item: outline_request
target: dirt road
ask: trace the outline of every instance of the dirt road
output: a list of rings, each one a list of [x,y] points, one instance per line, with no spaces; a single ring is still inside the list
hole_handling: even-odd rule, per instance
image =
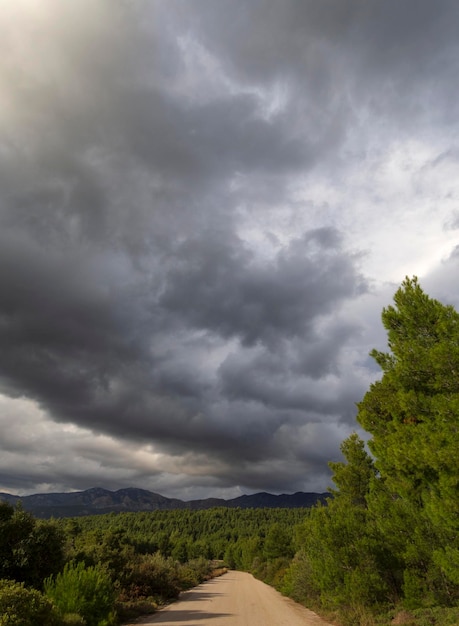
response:
[[[138,624],[155,626],[159,624],[173,626],[328,626],[326,622],[310,611],[289,599],[285,598],[272,588],[257,580],[247,573],[232,571],[220,577],[213,579],[181,595],[181,599],[154,615],[135,622],[127,626],[133,626]]]

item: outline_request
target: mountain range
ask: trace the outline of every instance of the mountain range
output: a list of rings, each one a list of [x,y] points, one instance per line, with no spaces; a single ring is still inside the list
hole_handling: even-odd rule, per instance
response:
[[[50,493],[20,496],[0,492],[0,499],[14,505],[20,500],[24,509],[39,518],[62,517],[69,517],[102,514],[113,512],[128,512],[183,509],[198,510],[220,507],[261,508],[295,508],[310,507],[319,502],[324,502],[330,494],[324,493],[313,493],[299,492],[292,494],[275,495],[263,492],[250,495],[245,495],[229,500],[214,498],[186,501],[166,497],[156,493],[141,489],[133,488],[125,488],[114,491],[97,487],[86,490],[68,493]]]

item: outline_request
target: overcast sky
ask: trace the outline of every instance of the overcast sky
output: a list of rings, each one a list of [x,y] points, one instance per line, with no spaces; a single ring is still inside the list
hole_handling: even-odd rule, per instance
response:
[[[444,302],[459,306],[459,3],[455,0],[61,0],[2,0],[0,4],[0,491],[19,494],[133,486],[184,499],[257,492],[325,491],[330,483],[327,461],[340,459],[339,443],[357,428],[355,407],[379,372],[367,353],[386,344],[379,316],[406,275],[418,275],[424,291]]]

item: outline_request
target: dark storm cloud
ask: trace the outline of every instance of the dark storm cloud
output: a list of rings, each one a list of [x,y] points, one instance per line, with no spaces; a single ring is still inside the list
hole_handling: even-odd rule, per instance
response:
[[[223,71],[242,84],[268,90],[277,87],[284,96],[276,121],[284,120],[314,155],[309,162],[310,168],[319,164],[336,175],[337,167],[344,168],[350,155],[341,153],[350,133],[355,133],[355,150],[361,150],[362,158],[369,148],[364,127],[371,117],[372,132],[399,139],[412,134],[422,136],[429,125],[454,125],[458,116],[457,81],[459,50],[457,35],[459,8],[453,0],[442,0],[438,3],[392,0],[385,2],[358,0],[316,2],[312,0],[277,3],[268,0],[251,3],[240,1],[206,2],[206,11],[197,15],[192,6],[172,2],[179,24],[184,28],[191,23],[195,37],[218,57]]]
[[[81,0],[77,3],[43,1],[38,8],[25,1],[0,6],[0,88],[5,95],[0,114],[0,391],[12,397],[32,398],[55,422],[70,423],[137,443],[151,443],[172,457],[182,476],[226,487],[238,484],[252,488],[301,489],[307,476],[327,476],[326,464],[355,415],[355,406],[368,382],[350,371],[347,359],[359,336],[359,323],[342,315],[343,307],[367,292],[359,250],[350,250],[338,228],[307,220],[309,205],[292,207],[291,182],[321,167],[343,176],[347,156],[339,153],[351,128],[359,135],[360,114],[369,110],[396,121],[435,115],[420,96],[428,96],[442,111],[458,107],[447,88],[457,52],[455,3],[309,2],[168,2]],[[73,450],[107,466],[112,448],[90,451],[86,439]],[[131,476],[158,475],[161,471],[138,464]],[[304,213],[300,228],[284,217],[282,211]],[[75,467],[73,474],[87,487],[90,479]],[[46,466],[40,466],[36,481],[46,482]],[[435,83],[439,70],[446,79]],[[67,484],[78,486],[68,473]]]
[[[280,4],[265,0],[248,4],[240,0],[223,0],[217,3],[210,1],[206,3],[206,11],[196,13],[192,6],[172,1],[171,5],[184,22],[191,22],[195,30],[211,50],[218,51],[218,56],[242,78],[255,82],[265,83],[277,79],[298,81],[301,89],[315,88],[312,97],[323,102],[325,94],[335,90],[333,83],[335,78],[339,78],[337,89],[348,81],[359,82],[372,76],[376,82],[384,79],[396,86],[403,86],[402,78],[421,88],[420,77],[430,84],[439,86],[432,68],[448,73],[455,65],[455,53],[457,49],[456,25],[459,18],[459,9],[454,0],[441,0],[434,4],[428,1],[408,0],[401,3],[395,0],[385,2],[354,0],[338,3],[334,1],[292,0]],[[345,74],[339,76],[338,69],[350,63]],[[447,83],[442,83],[441,88],[447,88]]]
[[[306,145],[291,133],[286,123],[275,124],[260,118],[256,97],[243,94],[206,103],[190,109],[190,105],[153,91],[130,93],[121,106],[122,110],[130,112],[125,117],[127,149],[156,171],[168,175],[182,176],[187,185],[194,184],[206,177],[216,177],[218,181],[239,170],[279,174],[311,164],[316,157],[312,146]]]
[[[342,298],[355,296],[365,287],[355,268],[355,258],[342,250],[339,234],[331,229],[319,229],[307,233],[280,251],[272,261],[262,263],[237,239],[228,234],[204,233],[204,237],[188,240],[178,249],[167,278],[166,287],[160,301],[166,309],[190,321],[198,328],[213,330],[224,337],[238,336],[244,345],[251,345],[259,341],[270,343],[280,337],[289,337],[307,334],[315,317],[328,313]]]
[[[314,347],[306,344],[304,337],[311,336],[315,319],[328,313],[341,299],[354,297],[363,286],[351,255],[342,250],[338,235],[329,229],[306,233],[279,254],[270,265],[251,268],[248,263],[256,261],[237,238],[225,247],[225,239],[203,239],[171,254],[157,283],[149,277],[131,270],[128,287],[118,284],[124,273],[114,275],[108,255],[104,264],[97,257],[66,255],[19,239],[3,242],[0,280],[3,288],[2,324],[0,333],[2,388],[5,393],[33,397],[56,418],[132,439],[157,441],[175,455],[191,449],[227,460],[228,466],[238,458],[254,464],[266,458],[280,458],[288,451],[290,439],[278,438],[281,427],[307,420],[318,421],[328,414],[337,417],[343,398],[328,389],[326,398],[301,387],[310,379],[319,377],[334,365],[324,364],[331,337],[313,338]],[[219,371],[206,372],[191,335],[197,331],[206,333],[198,350],[211,349],[227,340],[236,340],[232,359],[226,359]],[[258,345],[264,354],[254,365],[251,378],[243,368],[244,352]],[[349,329],[334,328],[334,356],[339,350],[339,332],[344,343]],[[303,353],[299,354],[290,343],[302,336]],[[282,358],[276,358],[269,350],[283,343]],[[239,362],[237,383],[231,361]]]
[[[275,353],[261,348],[234,353],[228,356],[219,368],[223,392],[228,398],[259,402],[264,406],[301,412],[308,406],[309,419],[313,421],[313,414],[319,420],[326,414],[345,415],[345,394],[343,388],[338,395],[332,393],[330,379],[341,374],[336,356],[357,329],[343,325],[327,328],[324,334],[317,332],[313,338],[280,343],[276,347]],[[314,381],[318,382],[330,376],[328,392],[321,396]]]

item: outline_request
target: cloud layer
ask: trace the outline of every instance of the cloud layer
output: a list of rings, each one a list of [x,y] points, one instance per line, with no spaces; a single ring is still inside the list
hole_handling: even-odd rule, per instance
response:
[[[0,434],[0,490],[25,493],[41,490],[134,485],[182,497],[231,496],[250,491],[325,490],[329,480],[327,461],[338,458],[340,441],[355,428],[355,406],[378,372],[367,357],[370,347],[385,345],[378,315],[405,274],[421,274],[432,293],[456,305],[458,202],[458,9],[455,2],[333,2],[149,1],[82,0],[73,2],[7,0],[0,5],[0,93]]]

